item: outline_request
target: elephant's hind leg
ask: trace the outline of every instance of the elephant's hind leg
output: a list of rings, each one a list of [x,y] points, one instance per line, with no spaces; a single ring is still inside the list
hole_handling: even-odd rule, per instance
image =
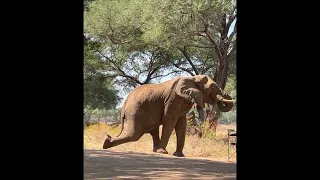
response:
[[[108,136],[105,140],[103,147],[103,149],[112,148],[110,147],[118,146],[118,145],[130,142],[138,141],[144,133],[142,130],[143,127],[141,123],[139,124],[136,123],[135,119],[127,119],[125,124],[124,125],[123,130],[119,136],[118,137],[114,137]]]
[[[156,128],[148,132],[151,134],[151,135],[153,139],[153,152],[156,152],[159,147],[160,140],[159,135],[159,127]]]
[[[131,136],[129,135],[123,134],[118,137],[114,137],[114,138],[110,136],[108,136],[105,140],[103,145],[103,149],[111,148],[112,147],[129,142],[131,142],[138,141],[141,137],[143,135],[135,135]]]

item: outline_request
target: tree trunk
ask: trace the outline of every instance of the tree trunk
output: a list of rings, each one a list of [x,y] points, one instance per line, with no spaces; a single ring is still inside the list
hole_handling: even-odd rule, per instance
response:
[[[204,109],[202,109],[198,111],[199,115],[199,119],[201,124],[205,122],[205,114]]]
[[[228,23],[226,22],[227,18],[226,14],[225,14],[222,19],[221,23],[222,31],[220,32],[221,36],[219,47],[217,44],[215,47],[215,51],[217,52],[218,56],[218,66],[214,75],[214,80],[221,89],[224,89],[226,85],[228,72],[229,68],[229,61],[228,51],[230,44],[231,43],[225,43],[228,42],[230,37],[232,39],[233,36],[229,37],[228,38],[228,33],[230,26],[233,21],[235,17],[235,15],[228,17],[230,18]],[[208,127],[210,127],[215,133],[220,114],[220,110],[217,105],[213,105],[213,110],[215,113],[213,118],[212,123],[208,123]],[[233,35],[236,32],[234,31]]]
[[[220,114],[221,112],[217,106],[216,104],[213,108],[213,112],[215,112],[212,118],[208,119],[206,119],[206,126],[205,128],[212,131],[213,134],[216,135],[216,131],[219,117],[220,117]]]
[[[215,112],[212,118],[211,119],[207,119],[206,128],[206,129],[210,129],[214,134],[215,136],[216,134],[216,127],[217,129],[218,120],[220,116],[221,112],[217,105],[216,104],[212,106],[212,111]],[[224,72],[223,70],[220,74],[218,71],[216,77],[218,78],[215,80],[219,87],[221,87],[223,89],[225,88],[227,77],[227,73],[226,69],[228,68],[224,68]]]
[[[206,123],[206,127],[211,130],[215,135],[216,133],[217,126],[218,120],[218,119],[209,118],[211,119],[207,119]]]
[[[208,135],[210,132],[215,138],[216,134],[216,130],[218,121],[219,120],[214,117],[216,117],[216,113],[213,111],[212,110],[214,109],[209,108],[212,109],[206,112],[205,130],[205,135]],[[212,108],[214,108],[213,106]]]
[[[227,74],[229,66],[228,61],[226,60],[228,60],[226,52],[224,52],[222,58],[224,58],[220,60],[220,62],[219,66],[218,66],[214,76],[214,80],[221,89],[224,89],[226,85],[227,79]],[[216,130],[218,122],[221,112],[217,105],[215,103],[212,108],[212,112],[215,112],[211,120],[208,120],[210,121],[206,123],[206,129],[210,129],[216,136]],[[227,49],[227,47],[226,47],[222,49]]]

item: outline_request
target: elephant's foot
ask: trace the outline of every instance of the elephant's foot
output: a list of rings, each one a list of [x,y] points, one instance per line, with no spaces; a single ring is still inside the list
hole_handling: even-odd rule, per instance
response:
[[[183,153],[181,152],[177,152],[177,151],[173,153],[173,156],[180,157],[185,157]]]
[[[161,148],[160,148],[155,151],[158,153],[165,154],[169,154],[168,153],[165,149]]]
[[[159,148],[158,147],[154,147],[153,150],[153,152],[157,152],[157,151]]]
[[[104,142],[103,147],[103,149],[107,149],[107,148],[111,147],[111,138],[113,138],[109,135],[107,135],[107,137]]]

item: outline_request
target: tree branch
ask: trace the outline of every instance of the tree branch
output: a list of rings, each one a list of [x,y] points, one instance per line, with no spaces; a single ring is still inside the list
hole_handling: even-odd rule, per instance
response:
[[[205,74],[205,67],[207,62],[209,58],[209,56],[208,54],[206,58],[203,62],[203,59],[201,59],[202,64],[201,73],[201,74]]]
[[[232,54],[236,51],[236,44],[232,49],[227,55],[227,60],[228,62],[232,59],[230,58]]]
[[[179,72],[180,71],[173,71],[169,73],[168,74],[155,76],[150,79],[153,79],[161,77],[165,77],[171,74]]]
[[[219,64],[221,65],[223,58],[223,57],[220,50],[219,46],[217,44],[210,35],[208,30],[208,26],[205,26],[205,30],[201,33],[202,36],[207,37],[209,41],[213,44],[214,48],[215,52],[216,51],[218,58]]]
[[[220,32],[220,36],[221,34],[220,39],[220,45],[223,45],[224,44],[224,40],[228,39],[227,38],[228,30],[227,25],[227,21],[226,23],[227,19],[227,15],[225,12],[222,16],[222,18],[220,22],[220,29],[221,27]]]
[[[216,66],[214,65],[216,64],[212,64],[212,65],[206,67],[203,71],[203,73],[205,73],[210,69]]]
[[[172,62],[171,62],[175,67],[184,71],[188,73],[192,76],[194,76],[194,73],[191,73],[193,72],[188,69],[181,67],[178,65]]]
[[[191,66],[194,72],[198,75],[199,73],[197,69],[194,65],[190,58],[189,54],[187,52],[186,47],[185,45],[183,49],[179,48],[178,48],[183,54],[184,55]]]
[[[151,71],[150,75],[153,75],[156,71],[160,69],[161,67],[165,62],[166,61],[163,61]]]
[[[190,47],[204,48],[213,48],[213,46],[212,45],[208,45],[204,46],[193,44],[189,44],[185,46]]]
[[[155,78],[152,78],[152,76],[155,72],[159,70],[165,62],[166,61],[163,61],[160,63],[155,67],[153,67],[154,63],[153,64],[153,60],[149,63],[152,63],[152,65],[149,65],[148,74],[146,80],[144,82],[144,84],[150,83],[149,82],[153,79]],[[157,58],[155,57],[151,58],[153,59]]]
[[[141,85],[144,84],[138,80],[138,79],[131,76],[127,74],[121,69],[117,63],[108,57],[102,54],[101,52],[97,51],[100,55],[107,59],[107,60],[113,64],[118,71],[119,72],[122,74],[119,74],[120,76],[130,79],[135,82]]]
[[[188,73],[192,76],[194,76],[194,73],[188,69],[181,67],[179,66],[184,63],[181,61],[177,64],[172,61],[171,60],[170,55],[166,53],[165,53],[161,56],[164,60],[164,62],[167,62],[173,65],[177,68]]]

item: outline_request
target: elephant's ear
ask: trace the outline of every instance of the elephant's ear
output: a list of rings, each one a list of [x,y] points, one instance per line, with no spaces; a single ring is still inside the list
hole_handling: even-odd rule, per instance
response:
[[[184,77],[180,79],[177,85],[176,92],[180,97],[182,97],[188,101],[192,103],[196,103],[199,108],[204,108],[204,98],[203,93],[204,87],[208,80],[207,76],[203,75],[195,75],[197,76],[188,77]]]

